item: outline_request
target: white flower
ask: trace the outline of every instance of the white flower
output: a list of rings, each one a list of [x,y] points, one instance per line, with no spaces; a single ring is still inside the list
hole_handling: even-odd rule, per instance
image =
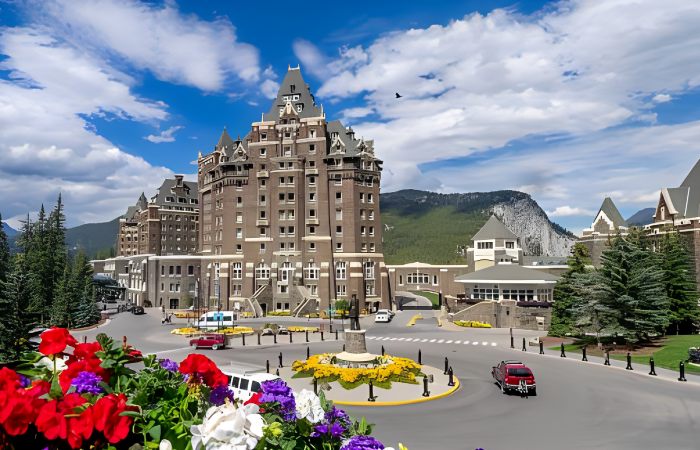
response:
[[[206,412],[203,423],[199,425],[193,425],[190,430],[192,434],[192,444],[193,450],[205,449],[210,450],[251,450],[257,445],[258,441],[263,435],[264,420],[260,414],[258,406],[253,404],[237,407],[232,403],[226,403],[221,406],[213,406]]]
[[[159,445],[159,450],[174,450],[170,441],[166,439],[165,439],[161,441]]]
[[[303,389],[302,391],[295,395],[296,409],[297,416],[300,420],[306,418],[312,423],[316,423],[321,422],[324,418],[325,413],[321,405],[319,397],[315,394],[307,389]]]
[[[54,369],[54,361],[46,356],[37,361],[36,365],[41,367],[45,367],[52,372]],[[59,357],[55,357],[56,365],[56,372],[60,372],[66,369],[67,365],[64,359]]]

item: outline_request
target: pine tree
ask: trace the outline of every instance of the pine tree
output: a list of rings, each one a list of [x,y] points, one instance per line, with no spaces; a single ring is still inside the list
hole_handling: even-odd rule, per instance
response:
[[[66,265],[61,279],[56,286],[56,290],[54,294],[54,300],[51,307],[50,318],[50,323],[52,326],[63,327],[69,327],[70,321],[70,310],[76,293],[72,281],[72,274],[68,265]]]
[[[12,361],[18,359],[22,351],[29,346],[29,334],[34,325],[27,317],[26,312],[31,299],[31,288],[27,274],[28,270],[25,259],[23,255],[17,255],[14,259],[11,271],[8,276],[6,281],[0,284],[0,320],[0,358],[4,361]]]
[[[59,194],[56,205],[50,214],[47,223],[46,238],[47,248],[46,273],[50,278],[51,287],[55,287],[62,277],[67,261],[67,255],[65,243],[65,216],[63,211],[62,196]],[[49,301],[53,300],[50,296]]]
[[[52,273],[49,271],[51,264],[47,247],[47,222],[45,210],[42,203],[36,222],[31,227],[32,232],[31,237],[31,242],[25,255],[29,278],[31,286],[32,298],[29,308],[30,312],[37,314],[43,317],[50,312],[51,302],[54,288]]]
[[[574,276],[578,274],[582,274],[586,272],[586,267],[590,264],[589,253],[587,248],[582,243],[577,243],[572,247],[571,254],[567,261],[569,268],[562,276],[554,288],[554,302],[552,308],[552,316],[549,334],[553,336],[562,336],[574,333],[576,328],[575,305],[576,301],[579,296],[577,293],[578,286]]]
[[[697,330],[700,322],[700,310],[698,306],[698,295],[694,268],[691,255],[678,233],[667,233],[661,242],[660,248],[661,264],[664,286],[666,294],[669,299],[669,316],[670,324],[667,332],[678,334],[689,334]]]
[[[76,300],[71,315],[73,319],[73,323],[75,327],[84,327],[97,324],[102,316],[96,304],[93,283],[93,271],[85,255],[81,252],[75,258],[73,273],[73,279],[76,292]]]
[[[10,268],[10,251],[7,236],[3,227],[2,226],[2,216],[0,213],[0,283],[6,281],[9,274]]]

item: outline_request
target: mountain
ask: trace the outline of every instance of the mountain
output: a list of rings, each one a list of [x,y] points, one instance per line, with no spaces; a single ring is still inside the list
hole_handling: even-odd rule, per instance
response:
[[[2,226],[8,238],[12,238],[14,236],[18,234],[18,231],[9,226],[7,223],[3,222],[2,221]]]
[[[104,251],[111,248],[114,248],[117,236],[119,224],[119,217],[108,222],[94,223],[80,225],[66,230],[66,245],[69,250],[82,250],[90,257],[95,257],[98,251]]]
[[[655,212],[655,208],[644,208],[637,212],[626,220],[627,225],[632,226],[643,226],[649,224],[653,222],[653,216]]]
[[[499,191],[482,193],[442,194],[416,190],[403,190],[380,195],[385,259],[388,264],[399,264],[417,261],[436,264],[463,264],[464,260],[459,253],[459,248],[471,244],[471,239],[492,213],[520,238],[526,255],[547,256],[566,256],[576,239],[575,235],[549,220],[546,214],[528,194],[516,191]]]

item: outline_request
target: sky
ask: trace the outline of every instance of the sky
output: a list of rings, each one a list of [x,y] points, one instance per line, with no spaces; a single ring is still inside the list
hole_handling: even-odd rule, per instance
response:
[[[330,119],[338,118],[366,139],[374,139],[377,155],[384,160],[382,192],[411,188],[450,193],[513,189],[529,193],[554,221],[577,233],[589,226],[605,196],[610,196],[626,218],[642,208],[656,206],[660,188],[677,186],[700,157],[700,7],[697,0],[513,1],[374,1],[332,2],[309,0],[297,9],[287,2],[268,2],[263,10],[257,2],[92,0],[0,1],[0,213],[11,225],[63,194],[69,225],[114,219],[135,202],[142,191],[151,197],[164,178],[179,172],[194,180],[197,152],[211,152],[224,126],[232,136],[243,135],[269,106],[288,67],[297,65]]]

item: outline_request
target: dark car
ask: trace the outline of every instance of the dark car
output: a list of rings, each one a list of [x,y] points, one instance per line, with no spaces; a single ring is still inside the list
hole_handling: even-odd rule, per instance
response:
[[[135,315],[140,315],[145,314],[145,311],[143,307],[139,306],[134,306],[130,308],[130,312]]]
[[[225,336],[222,334],[207,334],[194,339],[190,340],[190,345],[195,347],[196,349],[203,348],[209,348],[213,350],[216,350],[225,348]]]
[[[531,369],[519,361],[506,360],[501,362],[492,368],[492,376],[501,389],[502,393],[506,394],[511,391],[517,391],[523,394],[537,395],[535,379]]]

